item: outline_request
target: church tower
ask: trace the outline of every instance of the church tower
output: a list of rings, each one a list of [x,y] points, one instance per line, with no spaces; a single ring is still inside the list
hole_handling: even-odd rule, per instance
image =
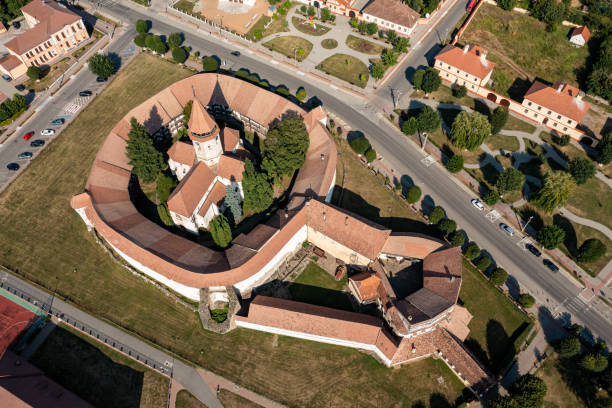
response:
[[[194,98],[189,122],[188,123],[188,133],[194,147],[197,161],[202,161],[209,167],[218,163],[220,157],[223,153],[223,150],[219,134],[219,128],[214,120],[207,112],[198,99]]]

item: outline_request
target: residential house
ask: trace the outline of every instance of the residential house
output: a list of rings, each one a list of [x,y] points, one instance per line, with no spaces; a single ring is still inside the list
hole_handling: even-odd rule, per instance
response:
[[[398,35],[409,36],[412,32],[420,19],[420,14],[405,4],[398,0],[373,0],[366,5],[361,11],[363,21],[370,23],[376,23],[380,29],[387,30],[394,30]]]
[[[581,47],[585,45],[588,41],[590,37],[590,32],[586,25],[585,26],[577,27],[571,33],[569,41],[576,46]]]
[[[67,52],[89,39],[89,35],[80,16],[69,10],[64,6],[52,0],[34,0],[21,8],[29,29],[6,43],[4,43],[10,54],[0,59],[0,71],[14,78],[25,74],[29,66],[36,66],[47,65]]]
[[[482,88],[486,86],[491,78],[493,70],[496,64],[486,59],[487,51],[477,46],[465,45],[463,48],[450,44],[443,48],[435,58],[434,66],[440,73],[440,77],[445,81],[458,86],[464,86],[471,92],[476,93]]]

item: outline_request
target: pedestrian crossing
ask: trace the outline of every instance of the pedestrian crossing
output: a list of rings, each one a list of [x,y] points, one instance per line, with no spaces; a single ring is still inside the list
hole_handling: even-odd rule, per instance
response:
[[[73,115],[80,110],[81,107],[85,105],[90,98],[91,97],[77,97],[74,101],[69,103],[64,107],[63,111],[65,115]]]

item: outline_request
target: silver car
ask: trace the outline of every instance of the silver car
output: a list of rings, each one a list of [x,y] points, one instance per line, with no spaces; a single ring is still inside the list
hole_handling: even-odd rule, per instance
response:
[[[53,129],[45,129],[41,131],[41,135],[44,136],[49,136],[54,134],[55,132],[55,130]]]
[[[513,236],[514,234],[514,232],[512,228],[504,223],[500,223],[499,226],[502,230],[506,232],[509,236]]]

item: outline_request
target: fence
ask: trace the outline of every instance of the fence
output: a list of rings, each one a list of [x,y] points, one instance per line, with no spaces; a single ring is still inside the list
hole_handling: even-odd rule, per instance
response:
[[[52,306],[54,296],[50,296],[49,300],[45,301],[19,288],[12,286],[4,281],[0,283],[0,287],[9,293],[30,303],[50,315],[53,315],[78,330],[102,342],[118,351],[163,374],[172,377],[172,368],[165,365],[148,356],[145,355],[113,338],[73,317],[57,309]]]

